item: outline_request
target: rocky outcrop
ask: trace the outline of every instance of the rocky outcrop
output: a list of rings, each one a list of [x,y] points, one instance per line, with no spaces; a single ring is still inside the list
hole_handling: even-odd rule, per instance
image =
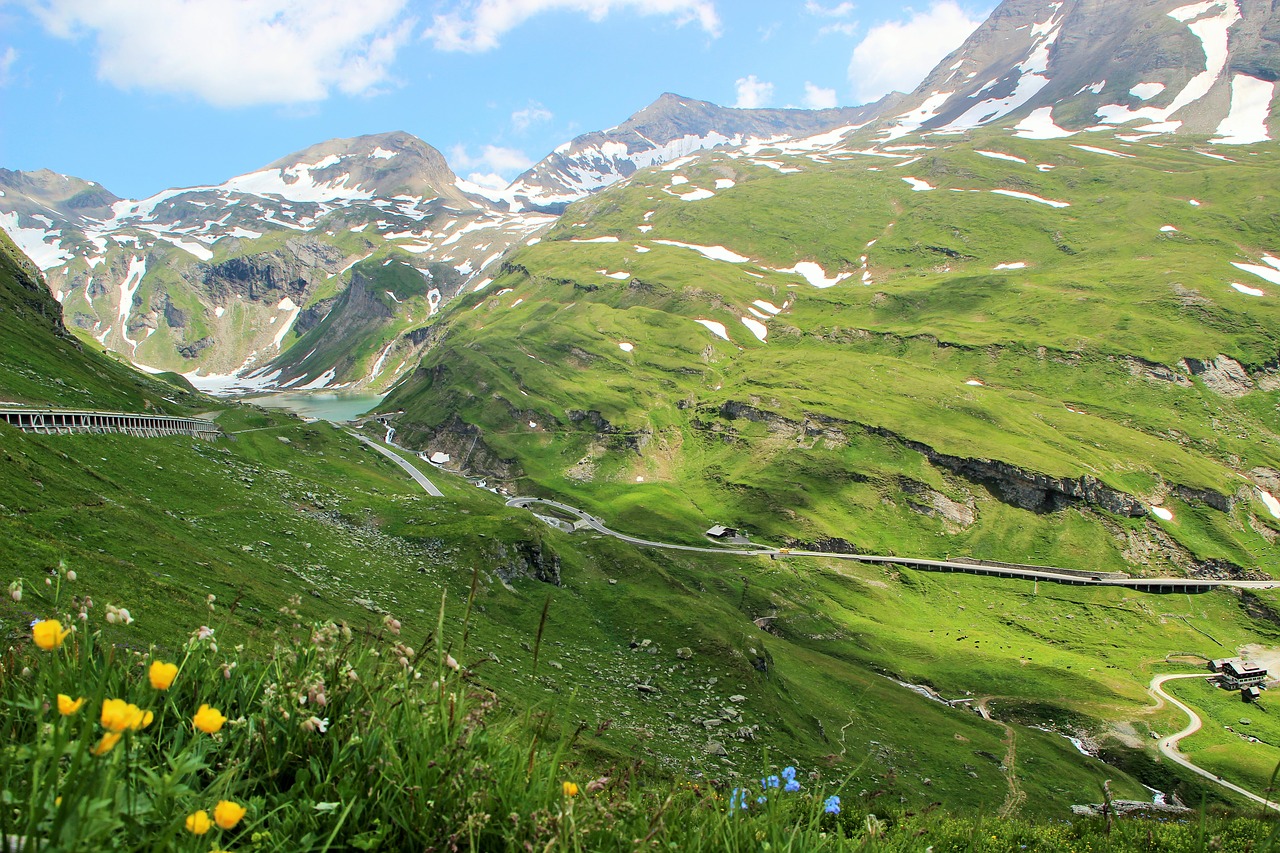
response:
[[[803,445],[811,447],[821,438],[830,446],[842,446],[847,443],[847,434],[840,426],[846,423],[834,418],[815,414],[806,414],[804,421],[793,420],[746,403],[729,400],[716,409],[704,411],[713,412],[721,419],[730,421],[739,419],[764,424],[771,434],[794,439]],[[699,421],[699,425],[715,430],[715,424]]]
[[[409,447],[427,449],[449,454],[459,469],[465,473],[478,474],[509,481],[522,476],[523,472],[517,459],[502,458],[485,443],[479,428],[464,421],[455,412],[448,420],[434,426],[396,420],[397,440]]]
[[[1127,357],[1124,362],[1133,376],[1164,382],[1176,384],[1185,387],[1191,387],[1193,383],[1185,376],[1164,365],[1134,357]]]
[[[906,497],[907,505],[915,511],[930,516],[938,517],[951,524],[964,528],[971,526],[978,519],[974,501],[971,496],[964,502],[958,502],[924,484],[908,478],[899,478],[899,487]]]
[[[1027,471],[1012,464],[996,460],[958,457],[942,453],[925,444],[907,439],[883,428],[871,427],[867,431],[896,441],[922,454],[934,465],[987,487],[1001,500],[1019,508],[1038,513],[1049,513],[1082,503],[1119,515],[1140,517],[1148,513],[1145,504],[1137,498],[1114,489],[1088,475],[1075,478],[1060,478],[1040,473]]]
[[[177,351],[182,358],[186,359],[195,359],[203,352],[214,345],[215,341],[212,337],[206,336],[190,344],[185,344],[177,346]]]
[[[310,288],[338,270],[345,257],[341,250],[308,237],[289,240],[284,247],[269,252],[232,258],[213,265],[196,265],[189,277],[198,277],[202,291],[219,304],[226,304],[234,295],[255,302],[277,302],[287,296],[296,303],[305,304]]]
[[[517,577],[526,577],[555,586],[561,586],[561,561],[559,556],[546,547],[539,541],[519,541],[509,545],[500,542],[496,544],[495,571],[503,581],[508,583]]]
[[[303,335],[315,328],[327,317],[337,301],[337,297],[332,297],[318,301],[301,311],[294,325],[294,331],[299,335]]]
[[[1220,354],[1210,362],[1192,358],[1185,358],[1180,365],[1189,373],[1203,382],[1210,390],[1228,397],[1236,397],[1243,396],[1255,390],[1256,386],[1246,369],[1238,362],[1225,355]]]
[[[183,311],[173,304],[166,294],[163,300],[163,304],[162,313],[167,324],[171,328],[178,329],[182,329],[186,327],[188,322],[188,317],[187,312]]]

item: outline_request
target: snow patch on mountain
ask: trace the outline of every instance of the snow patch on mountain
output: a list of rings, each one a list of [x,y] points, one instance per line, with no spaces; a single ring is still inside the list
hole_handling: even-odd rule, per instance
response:
[[[730,340],[727,330],[724,324],[719,322],[703,319],[698,319],[694,321],[703,326],[716,336],[726,341]]]
[[[23,227],[19,223],[19,214],[16,212],[0,213],[0,224],[18,246],[43,272],[58,267],[75,256],[62,248],[59,237],[61,232],[51,232],[44,228]]]
[[[997,189],[990,191],[994,194],[1036,202],[1045,205],[1056,208],[1064,208],[1072,206],[1066,202],[1050,200],[1034,194],[1018,191],[1003,189]]]
[[[1035,140],[1048,140],[1066,138],[1074,136],[1077,132],[1067,130],[1057,125],[1053,119],[1051,106],[1045,106],[1036,109],[1014,127],[1015,135],[1020,138]]]
[[[949,123],[943,130],[965,130],[980,126],[999,119],[1025,105],[1049,83],[1048,71],[1050,50],[1056,42],[1060,33],[1064,15],[1061,11],[1063,3],[1054,3],[1049,7],[1052,11],[1048,20],[1032,26],[1032,34],[1036,39],[1027,58],[1013,67],[1018,75],[1015,91],[1006,96],[989,98],[977,104]],[[1004,81],[994,81],[981,91],[987,91]]]
[[[751,259],[733,252],[722,246],[705,246],[666,240],[654,240],[656,244],[688,249],[696,251],[709,259],[737,264],[749,262]]]
[[[752,333],[757,338],[762,342],[766,342],[768,330],[766,326],[758,320],[748,317],[741,317],[741,321]]]
[[[1260,143],[1271,139],[1267,124],[1275,94],[1276,83],[1237,73],[1232,80],[1232,96],[1229,114],[1219,125],[1216,131],[1217,138],[1211,139],[1211,143],[1232,145]]]
[[[1230,29],[1243,18],[1237,0],[1205,0],[1207,1],[1176,8],[1167,16],[1185,24],[1200,41],[1205,57],[1205,70],[1192,78],[1167,107],[1151,107],[1133,108],[1119,104],[1107,105],[1098,109],[1096,114],[1102,123],[1116,125],[1144,119],[1161,126],[1176,129],[1182,123],[1172,121],[1171,117],[1187,106],[1204,98],[1218,81],[1226,67],[1229,56]],[[1216,9],[1219,13],[1210,15]]]

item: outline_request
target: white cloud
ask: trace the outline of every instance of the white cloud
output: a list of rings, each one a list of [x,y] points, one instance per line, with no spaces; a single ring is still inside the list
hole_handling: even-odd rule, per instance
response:
[[[473,184],[489,189],[498,190],[504,190],[512,183],[507,179],[500,175],[495,173],[483,173],[475,172],[468,175],[466,180]]]
[[[17,50],[12,46],[8,46],[0,55],[0,87],[6,86],[10,83],[12,70],[18,58],[19,54]]]
[[[625,10],[644,15],[673,15],[678,26],[694,22],[713,37],[720,34],[720,22],[713,0],[467,0],[464,10],[434,15],[432,24],[424,33],[424,37],[432,40],[438,49],[477,52],[491,50],[499,45],[501,37],[535,15],[555,11],[566,11],[586,14],[591,21],[600,22],[612,12]]]
[[[849,77],[860,99],[869,102],[892,90],[912,91],[944,57],[960,46],[985,18],[985,14],[972,15],[953,0],[940,0],[931,4],[927,11],[913,13],[909,19],[884,23],[872,28],[854,50],[849,69]]]
[[[834,23],[820,28],[819,35],[825,35],[834,33],[846,36],[853,36],[860,28],[859,22],[843,22],[841,23]]]
[[[804,104],[811,109],[834,109],[838,104],[837,94],[835,90],[820,87],[810,82],[806,82]]]
[[[806,11],[812,14],[822,17],[831,17],[835,18],[846,17],[853,13],[857,6],[852,2],[842,2],[833,7],[826,7],[814,0],[807,0],[805,7]]]
[[[119,88],[182,95],[193,95],[220,107],[313,102],[325,99],[334,90],[351,95],[371,94],[386,82],[398,48],[407,41],[413,22],[405,17],[406,0],[271,0],[43,0],[32,7],[49,33],[62,38],[93,37],[99,78]]]
[[[754,74],[736,81],[737,97],[736,107],[750,109],[760,108],[768,105],[773,96],[774,87],[772,83],[759,81]]]
[[[553,118],[553,114],[539,103],[531,102],[527,108],[513,112],[511,116],[511,122],[514,129],[518,132],[525,132],[532,124],[549,121]]]
[[[484,146],[478,155],[473,156],[464,145],[458,144],[450,150],[448,161],[455,170],[478,168],[486,169],[493,173],[503,173],[513,175],[524,171],[533,165],[533,161],[523,152],[517,149],[491,145]],[[487,177],[483,174],[467,177],[473,182],[488,186],[478,179]],[[501,186],[506,187],[505,180]],[[496,176],[488,175],[491,179]]]

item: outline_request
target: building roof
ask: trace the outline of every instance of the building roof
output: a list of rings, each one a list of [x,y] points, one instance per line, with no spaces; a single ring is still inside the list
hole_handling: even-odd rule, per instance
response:
[[[1256,676],[1260,675],[1264,676],[1267,674],[1267,670],[1255,663],[1238,659],[1231,659],[1224,662],[1224,669],[1229,670],[1232,675],[1238,676]]]
[[[720,537],[733,532],[733,528],[728,528],[722,525],[715,525],[707,530],[706,535],[714,537]]]

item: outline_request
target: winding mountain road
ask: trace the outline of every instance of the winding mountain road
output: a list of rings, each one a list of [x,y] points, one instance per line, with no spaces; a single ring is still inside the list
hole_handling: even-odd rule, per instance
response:
[[[508,507],[532,509],[535,504],[552,507],[579,519],[579,525],[637,546],[689,552],[725,555],[812,557],[849,560],[874,564],[895,564],[937,571],[950,571],[990,576],[1079,585],[1126,587],[1151,592],[1200,592],[1219,587],[1232,587],[1254,589],[1280,589],[1280,581],[1273,580],[1259,581],[1224,579],[1169,578],[1135,578],[1092,576],[1086,573],[1072,574],[1050,568],[994,566],[957,561],[916,558],[887,555],[852,554],[755,546],[743,548],[695,546],[661,542],[633,536],[610,529],[599,519],[580,509],[554,500],[529,497],[517,497],[506,501]]]
[[[407,472],[428,494],[434,497],[444,497],[443,493],[412,464],[395,452],[354,431],[348,431],[348,433],[394,462]]]
[[[1175,734],[1167,736],[1159,741],[1158,747],[1161,753],[1176,763],[1213,782],[1275,811],[1280,811],[1280,805],[1247,790],[1203,769],[1187,760],[1177,749],[1177,744],[1183,739],[1197,732],[1202,726],[1202,720],[1194,710],[1162,689],[1163,684],[1169,680],[1212,677],[1199,673],[1190,674],[1167,674],[1154,676],[1150,684],[1149,691],[1157,703],[1156,710],[1162,707],[1166,701],[1179,709],[1189,717],[1189,723],[1187,727]]]

